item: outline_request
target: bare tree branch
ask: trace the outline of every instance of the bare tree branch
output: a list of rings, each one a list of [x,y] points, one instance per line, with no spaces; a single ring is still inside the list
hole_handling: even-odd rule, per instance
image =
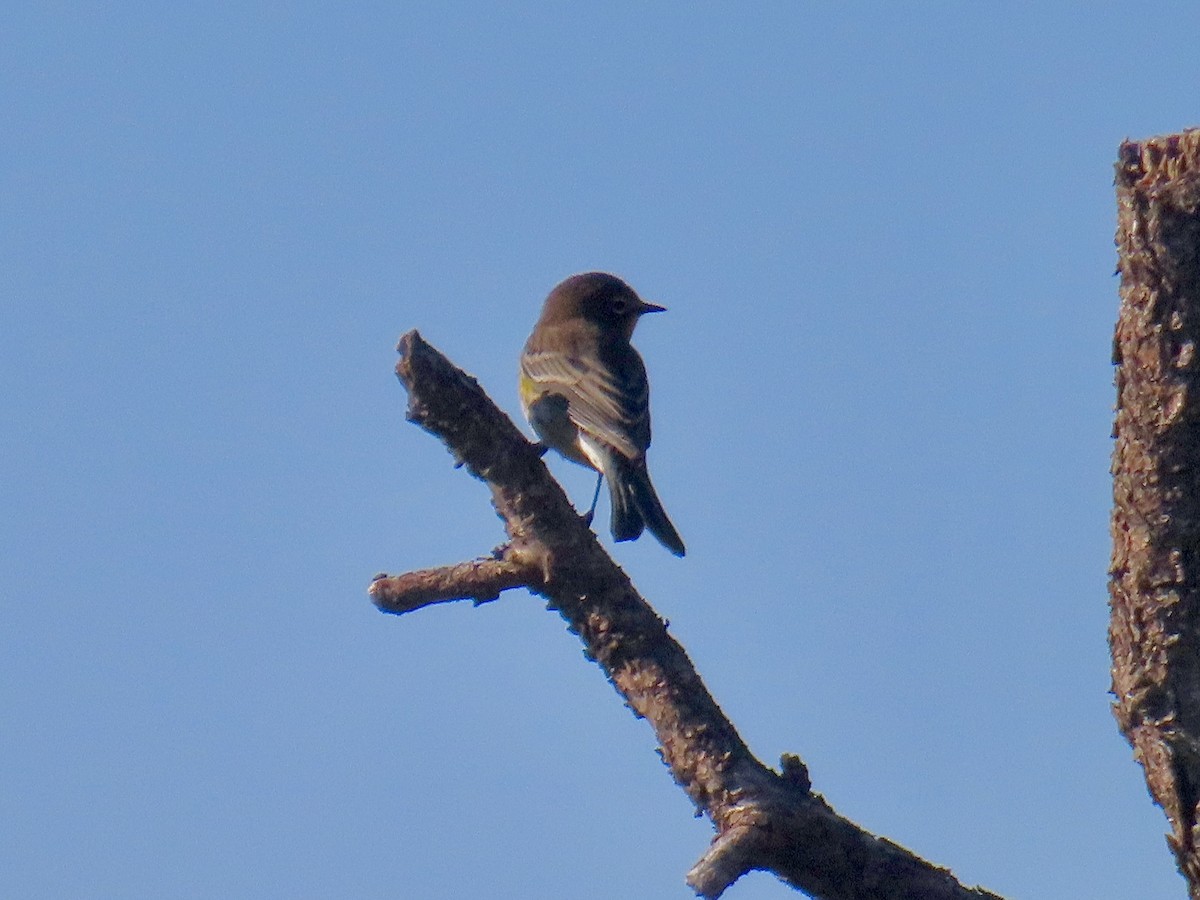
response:
[[[1113,541],[1110,581],[1114,708],[1117,721],[1143,767],[1150,792],[1165,811],[1171,829],[1167,839],[1194,900],[1200,900],[1200,482],[1200,367],[1196,355],[1200,336],[1200,130],[1121,146],[1116,171],[1121,306],[1114,342],[1118,403],[1115,423]]]
[[[502,551],[499,557],[485,558],[434,569],[419,570],[395,577],[378,576],[368,590],[374,602],[384,612],[401,614],[434,604],[470,599],[477,605],[497,599],[501,591],[531,585],[538,577],[538,569],[511,557],[510,552]]]
[[[384,612],[402,613],[450,599],[490,600],[503,590],[522,586],[546,598],[568,624],[633,711],[652,725],[664,760],[678,784],[717,827],[717,838],[687,877],[700,897],[715,898],[748,870],[769,870],[791,885],[823,900],[967,900],[998,899],[994,894],[960,885],[948,871],[931,865],[896,844],[870,834],[835,813],[811,788],[805,768],[797,757],[785,756],[780,773],[766,767],[754,757],[706,689],[682,647],[668,633],[665,623],[638,594],[623,571],[610,558],[544,466],[539,451],[486,396],[476,381],[457,369],[414,331],[402,337],[397,374],[409,393],[408,418],[441,439],[460,463],[490,487],[495,507],[504,522],[510,541],[488,558],[396,577],[378,576],[369,590],[374,601]]]

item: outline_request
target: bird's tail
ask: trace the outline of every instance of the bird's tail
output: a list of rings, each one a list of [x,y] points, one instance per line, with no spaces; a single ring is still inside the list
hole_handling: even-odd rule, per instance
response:
[[[680,557],[685,556],[685,545],[667,515],[651,483],[644,460],[630,461],[612,453],[612,469],[608,474],[612,509],[611,528],[614,540],[619,542],[637,539],[646,528],[673,554]]]

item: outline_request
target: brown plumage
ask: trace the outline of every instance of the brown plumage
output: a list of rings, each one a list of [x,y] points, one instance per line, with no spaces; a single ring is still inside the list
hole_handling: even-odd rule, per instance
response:
[[[571,460],[591,468],[608,479],[612,504],[611,530],[616,541],[635,540],[647,527],[670,552],[683,557],[685,545],[667,516],[649,479],[645,456],[651,440],[647,377],[642,359],[629,341],[640,316],[665,309],[642,300],[625,281],[607,273],[593,272],[569,277],[551,291],[520,359],[520,391],[523,411],[543,442]]]

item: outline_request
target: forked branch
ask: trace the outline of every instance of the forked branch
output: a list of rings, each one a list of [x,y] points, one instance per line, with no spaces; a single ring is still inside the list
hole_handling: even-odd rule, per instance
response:
[[[477,603],[495,599],[503,590],[522,587],[542,596],[560,614],[634,712],[650,722],[672,776],[716,828],[717,838],[688,875],[688,882],[701,897],[715,898],[748,870],[769,870],[791,885],[823,900],[980,900],[998,897],[982,889],[964,887],[946,870],[933,866],[896,844],[870,834],[834,812],[821,796],[812,792],[805,768],[797,757],[785,757],[779,773],[757,761],[706,689],[682,647],[668,633],[665,623],[639,595],[623,571],[609,557],[542,463],[539,451],[490,400],[475,381],[453,365],[414,331],[401,338],[397,374],[409,393],[408,418],[443,441],[461,465],[490,487],[495,507],[505,524],[509,542],[485,558],[437,569],[375,579],[369,591],[374,601],[384,612],[404,613],[436,603],[468,598]]]

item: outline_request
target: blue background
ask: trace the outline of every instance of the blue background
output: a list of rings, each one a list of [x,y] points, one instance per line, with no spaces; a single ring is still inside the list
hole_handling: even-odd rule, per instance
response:
[[[402,415],[406,396],[392,374],[395,338],[415,326],[516,415],[515,359],[549,287],[576,270],[612,269],[671,312],[643,322],[636,339],[650,370],[655,431],[650,469],[690,554],[678,561],[649,539],[613,551],[688,650],[711,690],[762,759],[801,754],[819,791],[844,815],[1010,898],[1183,897],[1156,809],[1111,715],[1106,637],[1112,326],[1117,308],[1112,170],[1119,142],[1198,124],[1197,6],[1064,3],[1046,4],[266,4],[37,4],[6,12],[0,54],[0,602],[0,870],[11,897],[690,897],[682,878],[712,835],[657,759],[651,729],[632,717],[556,616],[523,591],[481,608],[442,606],[400,619],[380,616],[365,597],[371,575],[469,559],[503,539],[485,489]],[[730,889],[731,900],[797,896],[761,872]],[[591,498],[587,471],[551,462],[578,504]]]

